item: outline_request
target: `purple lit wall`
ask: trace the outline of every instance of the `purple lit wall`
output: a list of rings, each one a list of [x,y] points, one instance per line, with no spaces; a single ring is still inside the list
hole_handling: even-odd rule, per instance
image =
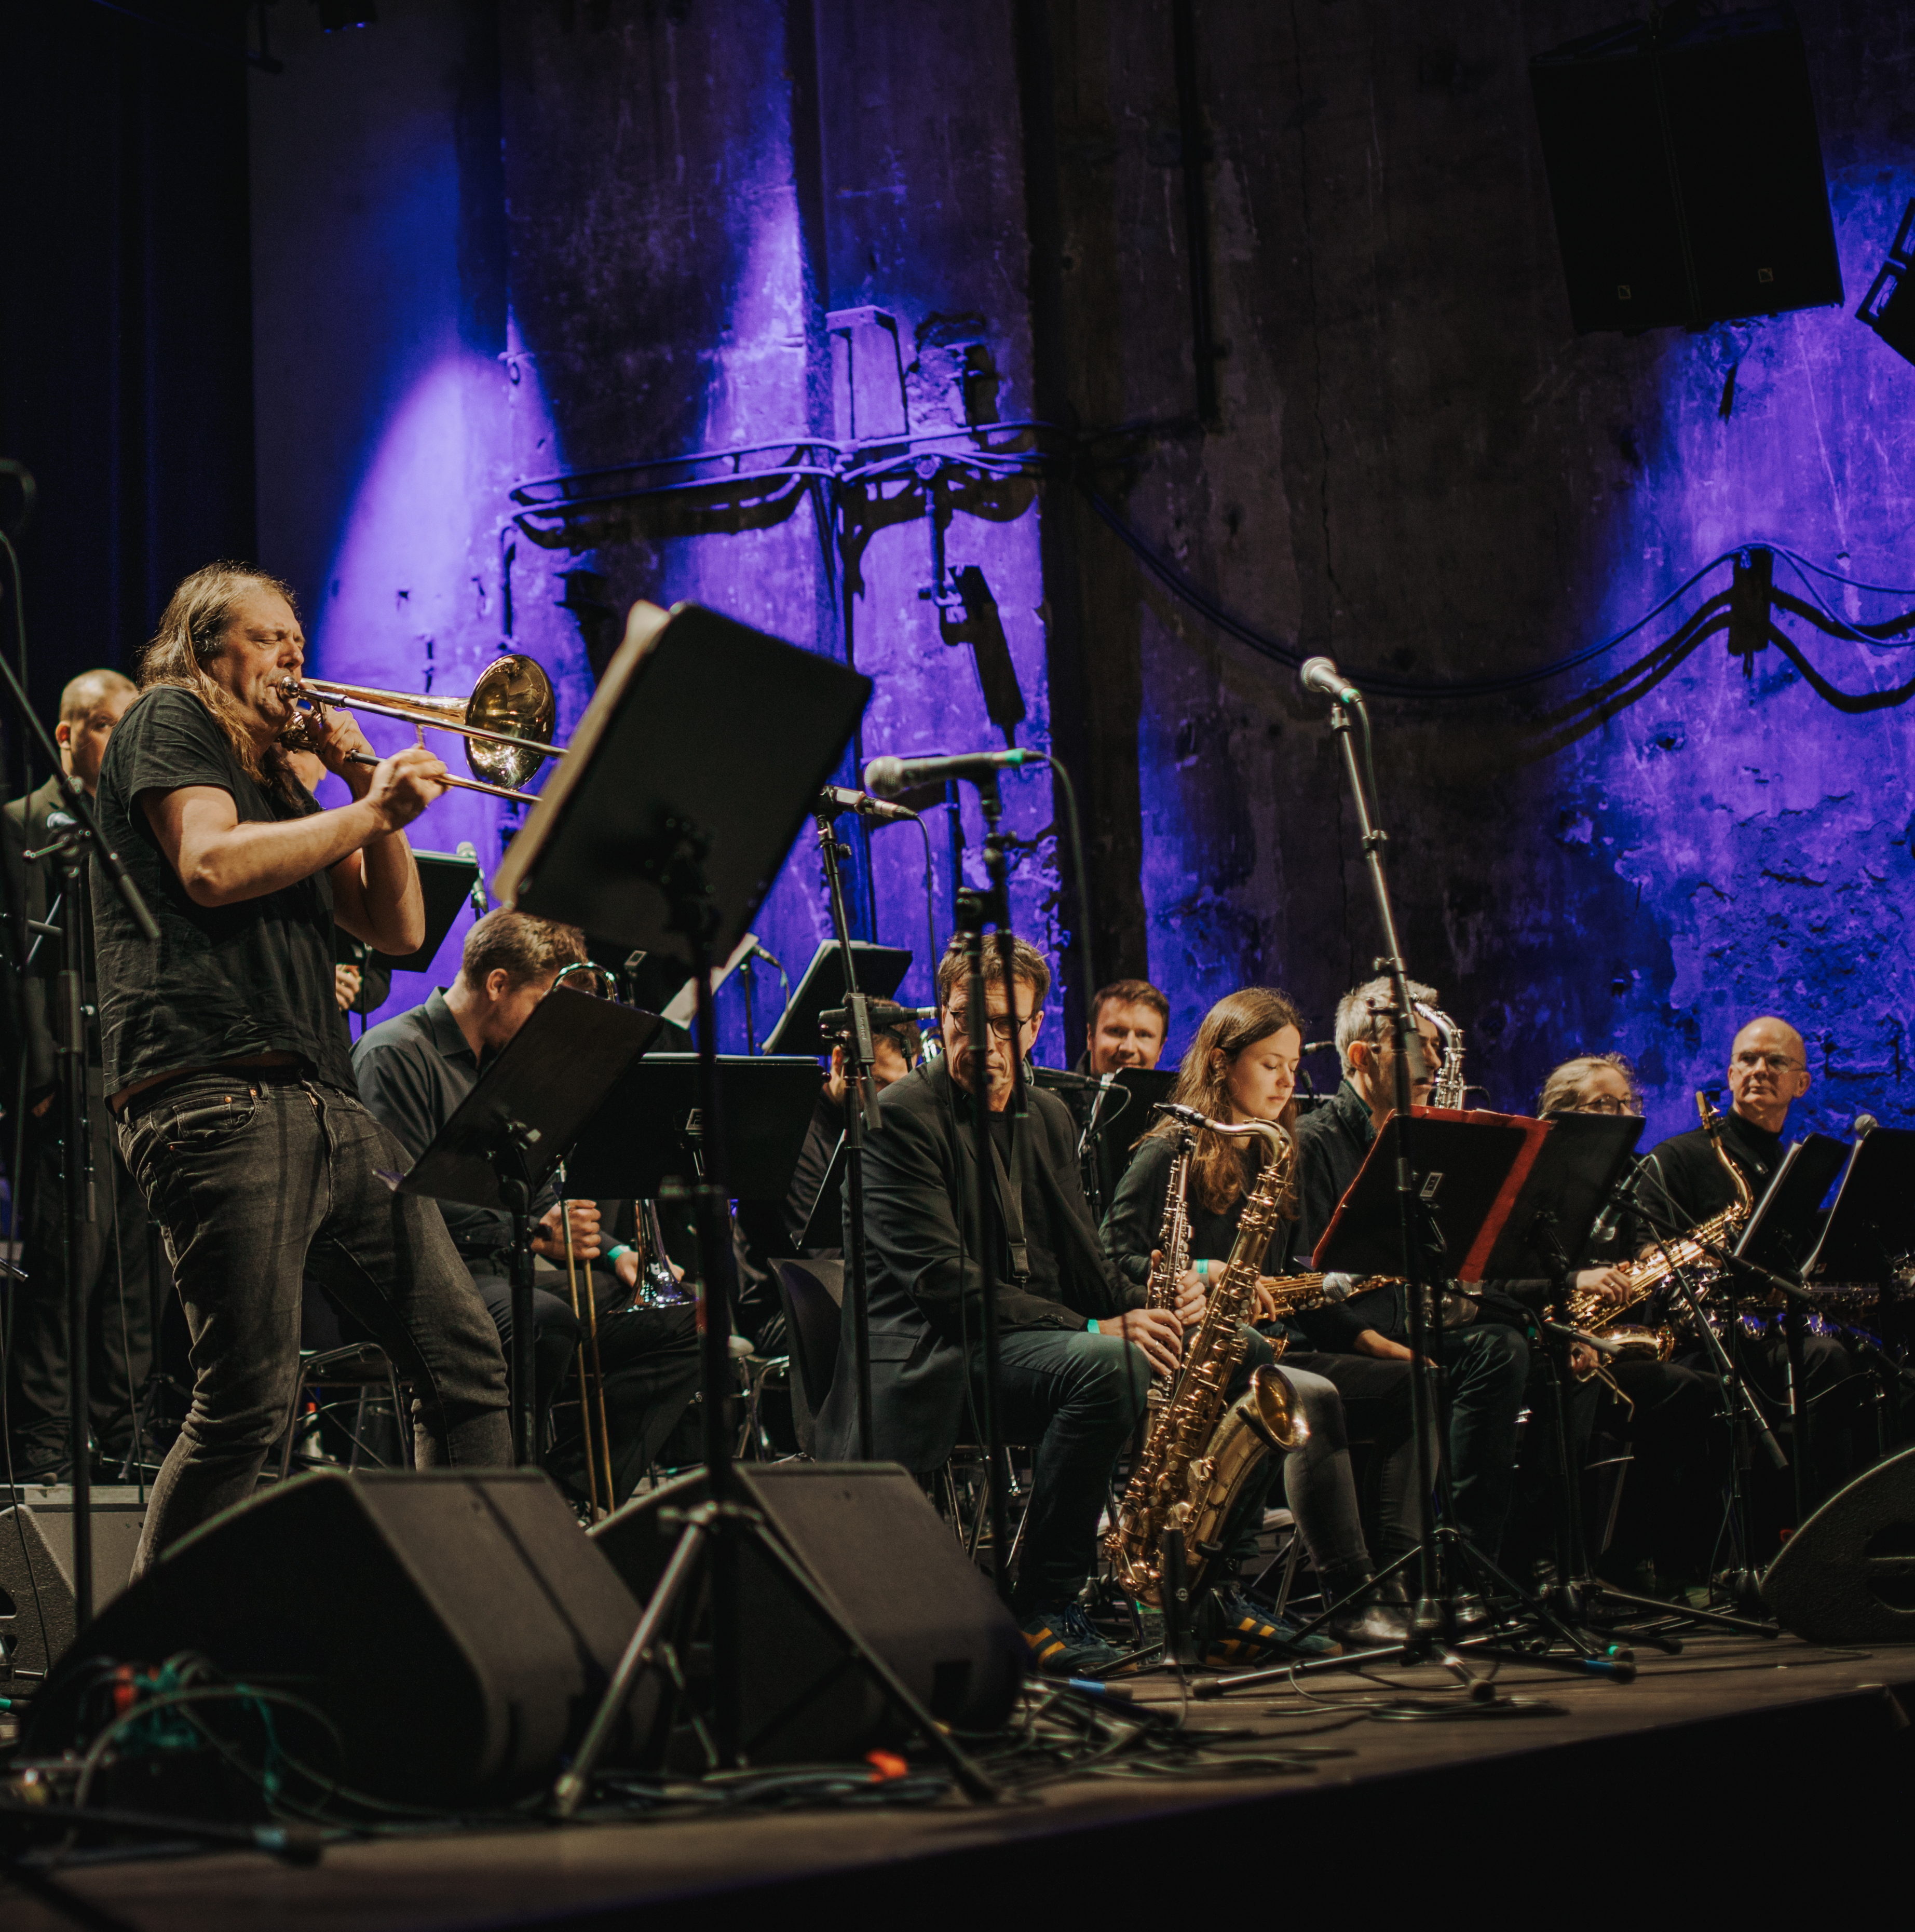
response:
[[[1527,88],[1528,58],[1622,12],[1591,0],[1200,8],[1198,69],[1220,415],[1195,422],[1188,228],[1167,0],[1118,10],[754,0],[520,8],[389,0],[375,29],[328,38],[292,21],[285,76],[254,80],[263,543],[315,598],[315,649],[334,676],[457,689],[509,641],[555,670],[570,726],[634,597],[694,598],[860,667],[878,682],[856,757],[1004,742],[1067,748],[1085,796],[1102,974],[1149,973],[1171,995],[1177,1048],[1214,998],[1248,980],[1286,985],[1319,1030],[1378,948],[1331,743],[1290,670],[1222,633],[1145,572],[1060,472],[939,469],[936,452],[987,448],[975,426],[1043,416],[1057,427],[1004,448],[1063,449],[1145,548],[1270,636],[1402,676],[1454,680],[1541,664],[1631,622],[1719,550],[1762,538],[1869,582],[1915,584],[1907,525],[1915,373],[1852,316],[1915,185],[1896,86],[1913,30],[1886,0],[1805,18],[1849,306],[1703,332],[1578,338],[1571,331]],[[1904,1118],[1911,790],[1904,710],[1838,710],[1772,646],[1744,674],[1719,634],[1605,718],[1592,694],[1728,582],[1724,567],[1604,659],[1517,698],[1377,704],[1382,801],[1407,952],[1469,1033],[1472,1075],[1496,1105],[1523,1106],[1556,1058],[1620,1045],[1643,1068],[1654,1134],[1685,1125],[1741,1018],[1775,1010],[1808,1036],[1815,1088],[1797,1123]],[[1052,788],[1042,772],[1007,779],[1018,922],[1061,958],[1067,932]],[[868,933],[924,950],[924,853],[906,828],[858,839],[856,916]],[[801,842],[758,925],[795,975],[825,932],[817,859]],[[1915,656],[1834,640],[1782,618],[1820,673],[1850,694],[1898,685]],[[784,441],[742,466],[867,467],[854,484],[791,477],[665,494],[657,486],[713,476],[663,460]],[[495,814],[442,806],[431,842],[497,850]],[[938,939],[951,924],[952,841],[945,807],[929,812]],[[605,470],[596,503],[514,501],[528,482]],[[1857,620],[1915,605],[1864,596],[1835,607]],[[721,999],[728,1046],[744,1043],[737,986]],[[1054,1024],[1042,1057],[1075,1052]]]

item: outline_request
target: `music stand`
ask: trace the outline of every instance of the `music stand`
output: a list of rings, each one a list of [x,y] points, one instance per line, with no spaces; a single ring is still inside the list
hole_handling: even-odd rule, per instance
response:
[[[1640,1116],[1565,1113],[1549,1118],[1549,1131],[1481,1273],[1485,1281],[1546,1280],[1556,1283],[1574,1256],[1582,1252],[1644,1128]]]
[[[611,1088],[655,1037],[661,1023],[657,1016],[560,986],[541,1001],[515,1036],[482,1070],[478,1080],[396,1186],[397,1191],[507,1212],[513,1222],[512,1422],[515,1460],[523,1466],[535,1462],[537,1456],[531,1217],[533,1198]]]
[[[1458,1282],[1478,1282],[1550,1132],[1550,1124],[1524,1117],[1416,1106],[1412,1111],[1421,1180],[1418,1192],[1428,1238],[1451,1262],[1445,1271]],[[1414,1259],[1406,1253],[1398,1216],[1397,1164],[1402,1151],[1403,1122],[1394,1113],[1386,1120],[1316,1247],[1311,1264],[1318,1272],[1411,1276]]]
[[[414,854],[420,877],[426,924],[426,938],[422,946],[403,956],[373,951],[371,958],[390,970],[428,972],[461,909],[473,898],[481,878],[477,860],[459,856],[421,851]]]
[[[1804,1280],[1813,1276],[1832,1281],[1871,1281],[1887,1278],[1898,1259],[1915,1246],[1915,1132],[1877,1127],[1856,1143],[1822,1235],[1802,1270]]]
[[[1812,1134],[1805,1141],[1791,1144],[1733,1250],[1736,1259],[1773,1272],[1795,1275],[1813,1241],[1816,1218],[1833,1182],[1850,1160],[1847,1144],[1827,1136]]]
[[[819,1053],[822,1038],[821,1015],[845,1006],[846,990],[841,945],[834,939],[821,942],[762,1050],[765,1054]],[[851,943],[858,990],[874,1000],[890,999],[902,983],[914,956],[911,950],[853,940]]]
[[[702,1178],[705,1132],[698,1055],[656,1052],[633,1064],[614,1085],[581,1134],[569,1169],[574,1191],[583,1198],[656,1198],[670,1179],[694,1188]],[[734,1199],[784,1199],[808,1129],[821,1080],[816,1060],[799,1056],[720,1055],[716,1062],[724,1118],[729,1124],[725,1171]]]
[[[732,1296],[728,1153],[710,970],[741,938],[848,746],[872,687],[869,680],[842,665],[691,604],[667,611],[638,603],[564,760],[541,795],[495,880],[499,896],[527,912],[572,922],[630,948],[669,953],[684,963],[695,984],[704,1174],[692,1190],[701,1257],[706,1502],[690,1511],[671,1562],[635,1630],[572,1763],[553,1787],[551,1808],[562,1818],[577,1810],[641,1672],[662,1666],[650,1654],[654,1637],[710,1566],[716,1756],[725,1770],[741,1764],[740,1554],[747,1538],[777,1559],[777,1541],[732,1480],[726,1417]],[[805,1586],[821,1619],[974,1795],[995,1796],[994,1786],[812,1586]]]

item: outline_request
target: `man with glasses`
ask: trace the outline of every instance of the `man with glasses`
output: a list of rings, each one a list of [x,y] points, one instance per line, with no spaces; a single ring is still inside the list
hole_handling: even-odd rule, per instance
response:
[[[1734,1037],[1727,1074],[1732,1106],[1721,1118],[1723,1150],[1742,1172],[1757,1202],[1778,1168],[1784,1150],[1782,1132],[1790,1108],[1810,1088],[1804,1043],[1798,1031],[1779,1017],[1764,1016],[1748,1022]],[[1721,1213],[1736,1199],[1735,1190],[1704,1130],[1698,1126],[1660,1143],[1645,1159],[1640,1198],[1657,1234],[1685,1231]],[[1848,1352],[1835,1336],[1810,1333],[1801,1336],[1801,1371],[1812,1413],[1812,1490],[1818,1496],[1846,1476],[1851,1465],[1855,1402],[1861,1387]],[[1776,1409],[1786,1407],[1789,1371],[1787,1344],[1778,1334],[1751,1342],[1743,1351],[1743,1368],[1757,1391]]]
[[[962,943],[954,940],[938,964],[935,988],[944,1054],[886,1088],[878,1096],[879,1130],[867,1141],[863,1178],[875,1454],[920,1473],[936,1471],[960,1440],[984,1441],[980,1233],[975,1211],[975,1109],[981,1101],[991,1125],[1001,1418],[1004,1439],[1032,1446],[1035,1464],[1013,1604],[1038,1668],[1049,1676],[1100,1676],[1118,1660],[1077,1602],[1095,1556],[1097,1528],[1118,1456],[1145,1408],[1154,1370],[1174,1370],[1181,1342],[1178,1313],[1137,1306],[1143,1297],[1106,1260],[1082,1190],[1070,1113],[1056,1095],[1026,1084],[1027,1115],[1013,1119],[1013,1054],[1028,1058],[1041,1029],[1050,970],[1036,949],[1018,940],[1008,987],[994,939],[986,949],[988,1029],[985,1065],[976,1065],[969,1034],[971,988]],[[832,1390],[817,1424],[820,1460],[848,1460],[857,1455],[856,1364],[847,1322]]]
[[[1570,1359],[1578,1378],[1569,1406],[1571,1448],[1577,1468],[1590,1464],[1590,1444],[1599,1430],[1606,1442],[1597,1462],[1610,1462],[1626,1448],[1627,1472],[1612,1506],[1607,1540],[1596,1532],[1601,1518],[1586,1514],[1592,1565],[1620,1586],[1668,1594],[1707,1580],[1711,1543],[1719,1519],[1726,1446],[1713,1382],[1688,1366],[1636,1356],[1598,1364],[1594,1352],[1577,1344]],[[1544,1081],[1536,1108],[1541,1118],[1574,1114],[1638,1117],[1643,1111],[1633,1067],[1619,1053],[1580,1056],[1557,1066]],[[1575,1288],[1599,1294],[1613,1306],[1627,1298],[1627,1279],[1617,1269],[1649,1240],[1649,1231],[1629,1208],[1610,1204],[1597,1220],[1576,1262]],[[1525,1512],[1532,1520],[1547,1514],[1546,1468],[1533,1457],[1525,1462]],[[1661,1306],[1634,1307],[1621,1318],[1633,1325],[1655,1322]]]

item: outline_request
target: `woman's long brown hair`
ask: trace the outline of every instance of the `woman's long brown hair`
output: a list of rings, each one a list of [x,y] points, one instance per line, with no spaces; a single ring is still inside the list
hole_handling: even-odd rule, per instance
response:
[[[1226,1091],[1229,1070],[1243,1052],[1289,1026],[1302,1033],[1301,1016],[1287,994],[1274,988],[1240,988],[1215,1004],[1205,1016],[1195,1039],[1183,1058],[1172,1100],[1214,1119],[1224,1119],[1229,1109]],[[1191,1166],[1198,1198],[1211,1212],[1223,1214],[1247,1188],[1259,1158],[1257,1142],[1199,1131]],[[1292,1130],[1298,1111],[1293,1100],[1285,1108],[1279,1124]],[[1151,1130],[1158,1135],[1175,1135],[1182,1130],[1167,1118]],[[1294,1177],[1283,1209],[1287,1218],[1295,1218]]]
[[[137,680],[142,692],[164,685],[188,690],[206,705],[246,774],[263,789],[278,793],[296,804],[307,799],[282,750],[276,743],[263,757],[239,718],[231,697],[209,676],[205,666],[216,656],[241,596],[252,590],[264,590],[281,596],[297,616],[295,593],[286,583],[248,564],[222,561],[204,566],[178,585],[139,662]]]

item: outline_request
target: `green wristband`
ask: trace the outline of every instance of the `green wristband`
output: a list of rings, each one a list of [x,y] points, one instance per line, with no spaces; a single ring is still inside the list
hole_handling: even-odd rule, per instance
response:
[[[632,1250],[630,1244],[620,1243],[614,1245],[606,1252],[604,1258],[606,1266],[615,1266],[620,1258]]]
[[[1095,1318],[1088,1318],[1087,1321],[1088,1332],[1094,1334],[1100,1333],[1098,1322]]]

